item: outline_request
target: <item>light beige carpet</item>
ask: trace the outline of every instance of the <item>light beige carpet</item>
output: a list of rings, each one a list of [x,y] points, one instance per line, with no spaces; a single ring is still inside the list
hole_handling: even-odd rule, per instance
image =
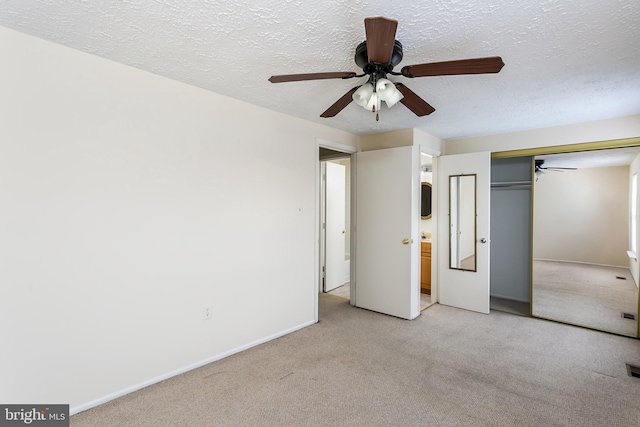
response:
[[[329,294],[346,298],[350,298],[350,282],[348,282],[343,285],[336,288],[327,293]],[[420,309],[423,310],[427,308],[433,304],[431,299],[431,295],[422,293],[420,295]]]
[[[637,333],[637,321],[622,318],[622,313],[626,312],[638,315],[638,291],[628,269],[622,268],[576,263],[535,260],[533,266],[533,288],[532,311],[534,316],[573,324],[634,337]],[[624,277],[625,280],[616,279],[616,276]]]
[[[338,296],[345,298],[350,298],[350,282],[348,282],[328,292],[330,294]]]
[[[345,298],[320,294],[320,323],[71,417],[71,426],[506,426],[640,426],[640,380],[627,375],[625,361],[640,364],[640,341],[632,339],[536,319],[495,312],[487,315],[436,305],[423,312],[417,320],[407,321],[352,307]]]

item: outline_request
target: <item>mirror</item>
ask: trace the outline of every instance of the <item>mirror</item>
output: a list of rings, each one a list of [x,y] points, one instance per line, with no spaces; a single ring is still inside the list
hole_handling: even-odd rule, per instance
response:
[[[457,175],[449,177],[449,199],[450,243],[449,247],[450,259],[450,269],[455,269],[467,271],[476,271],[476,174],[469,175]]]
[[[432,212],[432,200],[431,202],[432,194],[432,187],[430,183],[426,182],[422,182],[421,189],[421,219],[426,220],[431,218]]]
[[[533,194],[532,267],[532,316],[631,337],[638,337],[638,287],[636,283],[638,276],[638,245],[640,234],[638,227],[638,180],[640,170],[633,160],[638,154],[637,147],[541,155],[535,157],[534,166],[544,159],[544,169],[537,168]],[[630,159],[624,163],[606,164],[601,159],[626,158]],[[609,224],[619,225],[614,229]]]

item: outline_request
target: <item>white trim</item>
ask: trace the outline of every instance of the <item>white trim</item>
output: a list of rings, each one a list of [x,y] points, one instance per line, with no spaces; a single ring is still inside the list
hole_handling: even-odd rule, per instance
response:
[[[350,190],[351,194],[350,203],[350,226],[351,230],[349,238],[350,238],[350,305],[355,306],[356,298],[356,282],[357,278],[356,271],[356,258],[357,244],[356,239],[357,223],[356,219],[357,207],[356,203],[357,173],[357,155],[355,152],[350,155]]]
[[[316,198],[315,221],[316,226],[315,235],[316,240],[314,261],[315,267],[315,271],[314,316],[315,322],[319,322],[318,307],[319,303],[318,298],[320,291],[320,278],[321,274],[320,269],[320,235],[321,231],[320,216],[321,202],[320,204],[321,190],[321,162],[319,154],[321,147],[339,151],[350,155],[350,177],[351,199],[350,201],[351,221],[350,225],[351,229],[350,236],[351,242],[350,246],[351,250],[350,259],[350,304],[355,306],[356,280],[356,272],[355,253],[356,249],[355,232],[357,226],[355,218],[357,208],[355,204],[356,196],[356,153],[360,151],[357,147],[347,145],[319,138],[316,138]]]
[[[256,346],[297,331],[317,323],[314,321],[310,321],[294,327],[263,338],[233,349],[205,359],[178,369],[150,379],[110,394],[83,404],[70,408],[70,415],[74,415],[136,391],[203,366]]]
[[[432,157],[439,157],[443,154],[442,153],[441,151],[427,146],[421,145],[419,145],[420,149],[420,153],[428,155]]]
[[[537,258],[533,258],[534,261],[546,261],[564,263],[571,263],[589,265],[608,267],[626,269],[630,270],[630,266],[625,266],[605,264],[589,262],[581,261],[567,260],[551,259]]]
[[[342,152],[350,154],[350,153],[354,153],[359,150],[355,147],[339,143],[319,138],[316,138],[317,146],[332,149]]]
[[[315,149],[315,168],[316,180],[314,217],[315,227],[314,263],[314,293],[313,297],[314,317],[314,321],[316,324],[319,320],[318,308],[319,302],[320,282],[321,270],[320,250],[321,216],[320,211],[322,206],[320,198],[321,196],[321,178],[322,170],[319,155],[320,149],[319,140],[318,140]]]

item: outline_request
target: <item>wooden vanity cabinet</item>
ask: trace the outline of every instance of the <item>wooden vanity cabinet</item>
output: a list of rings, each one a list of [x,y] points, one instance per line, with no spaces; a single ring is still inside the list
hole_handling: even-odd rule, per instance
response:
[[[421,293],[431,294],[431,242],[421,242],[421,278],[420,282],[421,286]]]

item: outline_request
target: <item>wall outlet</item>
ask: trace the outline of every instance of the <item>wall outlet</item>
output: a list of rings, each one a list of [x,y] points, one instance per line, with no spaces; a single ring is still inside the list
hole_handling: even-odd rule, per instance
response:
[[[212,309],[211,305],[207,305],[203,307],[202,316],[204,321],[205,320],[211,319],[212,313]]]

